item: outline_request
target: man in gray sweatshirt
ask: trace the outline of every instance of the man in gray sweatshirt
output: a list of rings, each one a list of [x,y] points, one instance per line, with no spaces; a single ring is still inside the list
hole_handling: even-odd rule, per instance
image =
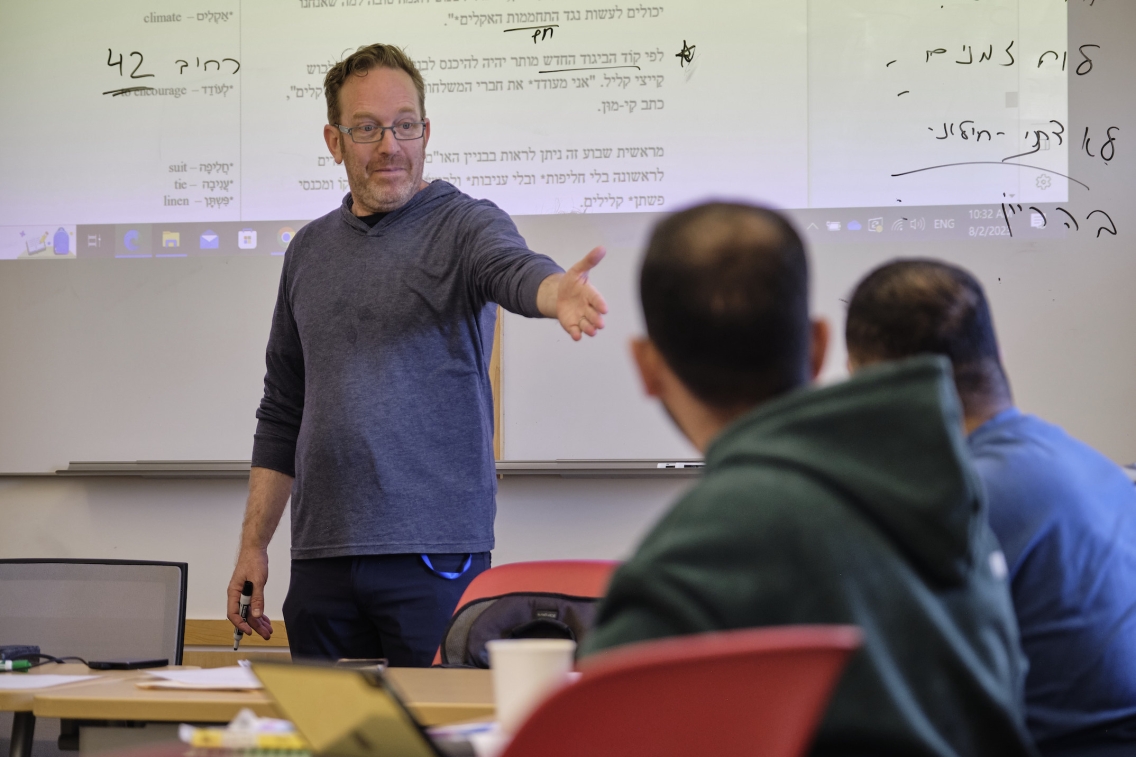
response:
[[[445,181],[422,181],[430,124],[425,116],[423,80],[410,59],[396,47],[378,44],[361,48],[329,71],[324,82],[329,115],[323,136],[336,161],[345,165],[351,191],[338,209],[300,229],[286,253],[267,351],[265,384],[254,441],[250,489],[237,562],[228,590],[228,617],[241,632],[270,637],[273,626],[263,611],[263,591],[268,575],[267,546],[291,496],[292,574],[283,612],[293,657],[387,657],[393,665],[429,665],[458,598],[473,577],[489,566],[495,508],[492,396],[488,376],[497,305],[528,317],[555,317],[575,341],[602,328],[606,305],[587,277],[605,253],[598,247],[566,273],[549,258],[530,252],[508,215],[488,201],[474,200]],[[240,618],[237,605],[245,580],[254,586],[248,621]]]

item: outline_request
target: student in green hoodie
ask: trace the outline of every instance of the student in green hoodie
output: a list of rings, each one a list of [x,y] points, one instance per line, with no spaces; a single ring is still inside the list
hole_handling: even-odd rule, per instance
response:
[[[987,524],[980,484],[967,459],[960,409],[947,361],[929,356],[866,370],[844,384],[808,389],[822,365],[829,332],[823,322],[809,322],[807,264],[802,242],[789,223],[771,211],[744,205],[713,203],[674,214],[656,227],[643,262],[639,287],[648,335],[632,347],[647,394],[658,397],[681,431],[706,455],[706,475],[657,525],[613,579],[582,654],[648,639],[729,629],[796,624],[855,624],[864,632],[864,648],[852,659],[830,703],[813,745],[812,755],[1033,755],[1023,716],[1022,685],[1025,669],[1006,580],[1006,563]]]

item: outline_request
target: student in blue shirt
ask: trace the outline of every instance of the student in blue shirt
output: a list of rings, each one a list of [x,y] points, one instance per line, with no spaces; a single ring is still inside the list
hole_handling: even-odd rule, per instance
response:
[[[847,309],[846,338],[851,369],[928,352],[951,358],[974,462],[988,493],[990,523],[1006,554],[1023,649],[1031,663],[1026,682],[1027,723],[1043,755],[1136,755],[1136,488],[1119,466],[1057,426],[1016,409],[1001,360],[988,304],[981,286],[973,276],[958,267],[932,260],[897,260],[876,269],[858,284]]]

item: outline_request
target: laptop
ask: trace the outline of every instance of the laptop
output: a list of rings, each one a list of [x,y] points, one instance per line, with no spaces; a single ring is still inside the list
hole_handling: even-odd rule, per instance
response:
[[[461,737],[437,739],[431,737],[408,709],[381,673],[375,669],[358,670],[311,663],[290,663],[252,662],[252,669],[281,712],[310,744],[314,754],[329,757],[472,757],[475,753],[468,739]]]

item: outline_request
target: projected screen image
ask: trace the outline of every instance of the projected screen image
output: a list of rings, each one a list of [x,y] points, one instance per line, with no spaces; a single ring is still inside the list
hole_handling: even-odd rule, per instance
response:
[[[0,258],[127,257],[282,254],[301,225],[336,208],[348,189],[346,173],[331,159],[321,133],[328,114],[321,86],[328,67],[360,45],[382,40],[405,48],[424,75],[432,136],[425,146],[425,178],[447,180],[466,193],[491,200],[513,215],[662,212],[711,196],[752,200],[792,210],[805,232],[840,241],[875,234],[989,236],[1014,233],[1060,234],[1051,217],[1077,186],[1068,174],[1068,75],[1077,62],[1068,54],[1065,0],[754,0],[650,0],[653,4],[548,3],[541,0],[248,0],[190,4],[53,2],[8,8],[0,35],[6,102],[20,104],[0,110]]]

